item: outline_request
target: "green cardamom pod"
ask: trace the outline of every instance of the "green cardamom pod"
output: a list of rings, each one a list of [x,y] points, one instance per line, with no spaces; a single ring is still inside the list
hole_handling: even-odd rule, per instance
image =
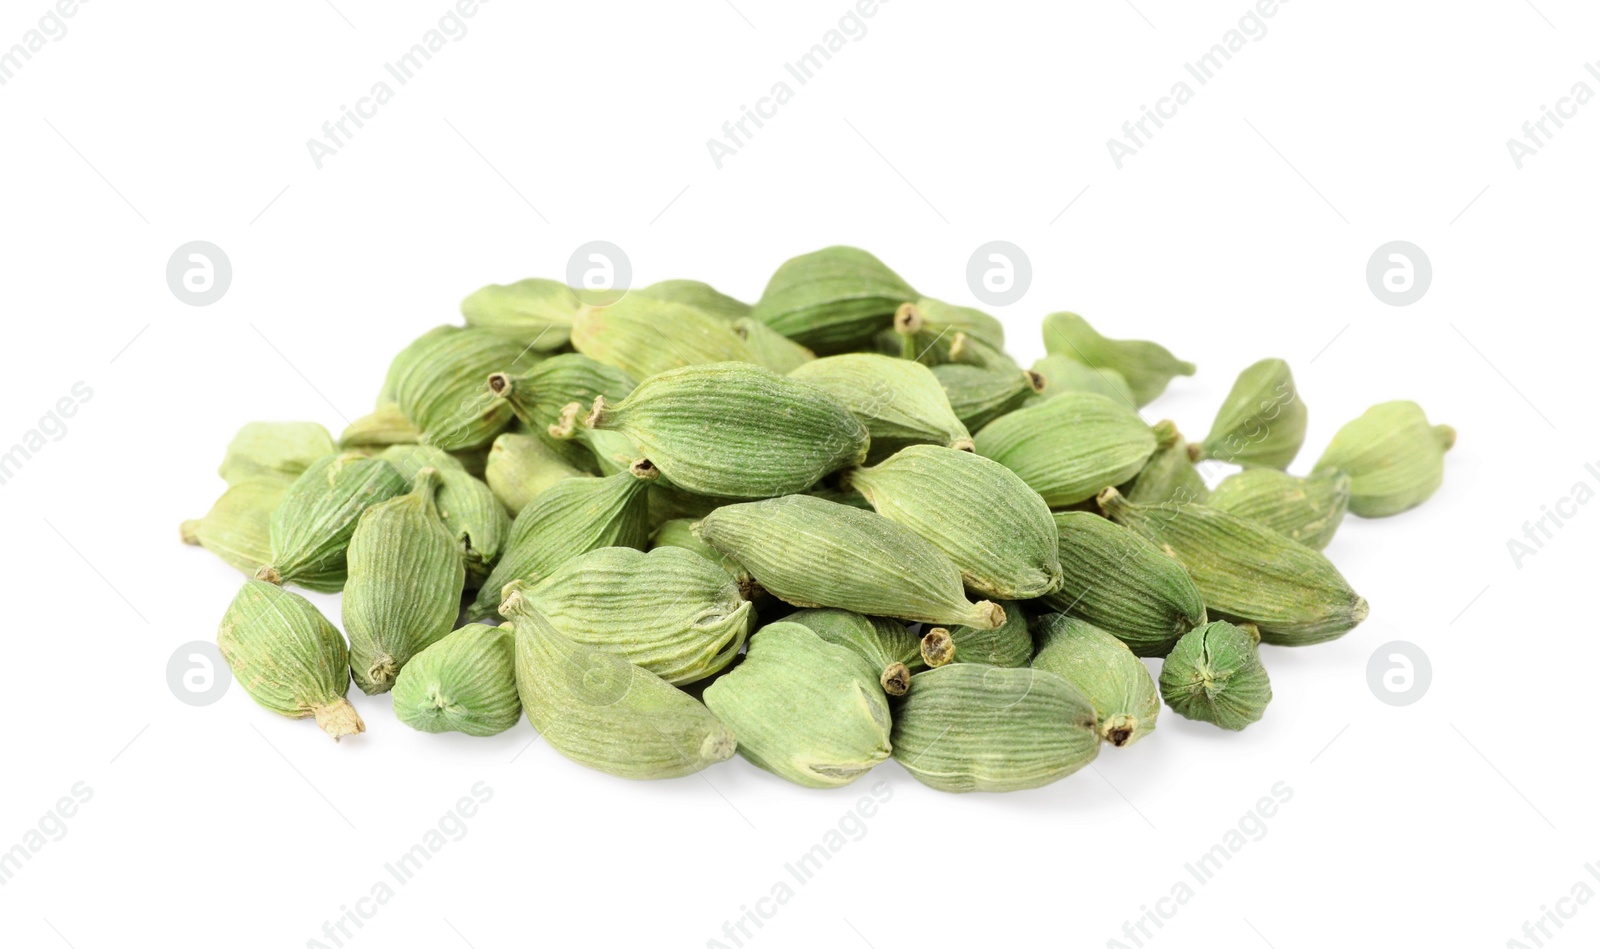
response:
[[[514,580],[537,581],[577,556],[598,548],[618,546],[642,549],[648,540],[646,479],[626,472],[604,478],[575,478],[563,480],[535,497],[515,518],[502,555],[469,608],[467,617],[476,620],[496,615],[504,586]]]
[[[853,247],[834,246],[787,260],[771,277],[752,315],[782,334],[822,355],[852,350],[867,344],[878,331],[890,328],[899,305],[920,296],[873,254]]]
[[[396,718],[417,731],[435,733],[454,731],[480,737],[496,735],[516,725],[522,715],[514,674],[514,643],[511,628],[473,624],[457,629],[421,651],[404,666],[394,684],[392,695]]]
[[[1089,392],[1101,394],[1122,405],[1135,407],[1139,405],[1132,388],[1118,370],[1103,367],[1093,368],[1070,356],[1057,354],[1045,356],[1034,363],[1031,371],[1042,380],[1039,396],[1046,399],[1073,392]]]
[[[562,282],[531,277],[508,285],[488,285],[476,291],[462,301],[460,308],[467,326],[491,331],[514,340],[521,346],[540,351],[554,351],[563,348],[569,341],[573,324],[583,305],[571,288]]]
[[[789,373],[789,378],[817,387],[844,405],[863,423],[871,437],[872,460],[887,456],[908,444],[929,443],[971,451],[972,437],[954,413],[940,383],[928,367],[912,361],[870,353],[850,353],[822,358],[807,363]]]
[[[488,330],[441,326],[423,335],[399,353],[391,364],[389,389],[402,412],[422,432],[421,441],[447,451],[468,449],[489,444],[512,420],[511,407],[487,391],[484,381],[492,372],[521,370],[537,358],[518,342]]]
[[[346,552],[360,516],[370,507],[406,492],[409,483],[386,461],[348,452],[321,458],[296,479],[270,517],[272,560],[258,572],[256,578],[277,584],[291,582],[319,592],[336,592],[344,586],[346,575]]]
[[[915,674],[908,694],[896,711],[892,735],[893,757],[919,781],[935,789],[953,792],[1022,790],[1042,786],[1071,774],[1094,760],[1101,745],[1095,709],[1077,689],[1056,674],[1030,668],[1002,668],[966,663],[955,663]]]
[[[747,316],[736,319],[732,324],[734,331],[749,346],[755,362],[781,374],[785,374],[816,358],[813,352],[786,337],[759,320]]]
[[[1166,420],[1154,426],[1158,447],[1128,488],[1125,494],[1130,501],[1143,504],[1180,503],[1204,503],[1211,493],[1190,457],[1189,447],[1172,421]]]
[[[614,431],[626,436],[672,485],[692,493],[731,498],[772,497],[806,489],[828,473],[864,460],[868,445],[868,432],[850,411],[822,390],[755,365],[734,362],[688,367],[656,375],[642,382],[629,397],[613,407],[599,398],[586,422],[589,428]]]
[[[749,632],[753,610],[728,572],[694,553],[670,546],[645,553],[629,547],[604,547],[579,555],[523,591],[526,601],[564,635],[578,643],[606,649],[676,685],[699,681],[721,671],[737,658]]]
[[[1061,676],[1078,689],[1096,709],[1098,732],[1103,740],[1117,747],[1131,744],[1155,729],[1161,701],[1155,681],[1142,661],[1118,638],[1082,620],[1063,614],[1052,614],[1041,618],[1039,625],[1040,647],[1032,662],[1033,667]]]
[[[1138,406],[1146,405],[1164,392],[1173,377],[1193,375],[1196,367],[1191,363],[1180,360],[1162,346],[1148,341],[1110,339],[1098,333],[1080,315],[1062,312],[1049,315],[1043,321],[1043,336],[1046,352],[1066,356],[1092,368],[1114,370],[1122,376],[1131,388]]]
[[[284,475],[258,477],[233,483],[201,519],[186,521],[181,525],[181,536],[186,543],[199,545],[214,553],[229,565],[252,577],[272,559],[270,533],[271,515],[293,484],[293,479]]]
[[[633,379],[643,380],[660,373],[685,366],[732,361],[754,362],[755,354],[726,321],[688,305],[629,294],[610,306],[585,310],[575,322],[572,341],[575,350],[593,359],[620,369]]]
[[[1101,395],[1081,392],[1065,394],[1000,417],[980,431],[975,438],[976,452],[1013,470],[1054,509],[1090,499],[1106,487],[1122,484],[1137,475],[1157,447],[1157,436],[1135,412]]]
[[[703,281],[676,279],[661,281],[631,292],[653,299],[688,305],[708,314],[730,322],[752,315],[751,305],[722,293]]]
[[[738,747],[733,732],[699,701],[646,670],[609,651],[577,643],[554,628],[514,588],[500,609],[514,623],[516,684],[522,705],[534,727],[555,750],[580,764],[621,777],[636,779],[660,779],[684,776],[731,757]]]
[[[1249,631],[1219,620],[1198,628],[1185,635],[1165,661],[1160,678],[1160,695],[1176,713],[1185,718],[1212,723],[1226,729],[1238,731],[1261,719],[1272,696],[1267,672],[1260,662],[1256,640]]]
[[[310,422],[288,422],[280,423],[254,422],[243,426],[229,443],[218,473],[230,486],[265,476],[283,476],[293,480],[314,463],[336,451],[332,437],[322,425]]]
[[[1289,365],[1281,359],[1264,359],[1242,371],[1219,411],[1210,432],[1203,442],[1191,449],[1194,459],[1209,458],[1246,467],[1286,468],[1293,460],[1303,444],[1307,422],[1307,408],[1297,392]]]
[[[335,739],[365,731],[364,723],[346,697],[350,681],[348,656],[344,639],[310,602],[296,594],[263,581],[247,580],[225,613],[218,630],[218,646],[234,677],[258,705],[290,718],[314,717],[318,725]]]
[[[498,437],[491,447],[486,464],[485,482],[512,517],[540,493],[565,479],[587,477],[587,473],[573,466],[540,439],[532,435],[508,432]]]
[[[1224,479],[1211,494],[1209,505],[1263,525],[1314,550],[1323,550],[1332,539],[1343,520],[1350,500],[1351,476],[1337,470],[1325,470],[1303,479],[1268,467],[1243,470]]]
[[[1033,657],[1034,645],[1026,614],[1020,603],[1005,601],[1000,604],[1005,611],[1006,621],[999,627],[992,629],[975,628],[970,626],[934,627],[928,634],[942,630],[944,634],[931,640],[926,633],[922,641],[924,656],[930,666],[941,665],[951,661],[1006,667],[1026,667]],[[927,658],[930,650],[937,656],[948,654],[940,663]],[[948,639],[948,650],[942,644]]]
[[[850,486],[862,494],[880,515],[906,527],[941,549],[956,565],[966,586],[992,598],[1017,600],[1037,598],[1058,590],[1062,577],[1058,554],[1058,536],[1048,505],[1020,477],[998,462],[967,452],[929,445],[917,445],[905,448],[876,466],[853,469],[847,475]]]
[[[551,426],[562,428],[565,407],[575,402],[586,408],[602,395],[609,401],[622,401],[635,387],[634,381],[623,371],[579,353],[568,353],[546,358],[520,374],[494,373],[488,377],[489,391],[506,402],[519,420],[526,425],[528,433],[540,440],[570,465],[587,470],[595,469],[595,460],[586,444],[573,439],[574,432],[554,433]]]
[[[765,590],[798,607],[832,607],[914,621],[996,628],[1006,620],[1003,609],[992,601],[968,602],[959,570],[936,546],[904,527],[880,515],[802,494],[762,501],[728,505],[711,512],[699,525],[701,539],[747,568]]]
[[[850,649],[868,661],[872,669],[879,670],[878,681],[884,692],[896,696],[904,695],[909,687],[912,672],[923,666],[917,635],[902,622],[878,617],[869,617],[846,610],[832,609],[802,609],[784,618],[784,622],[804,625],[827,642]]]
[[[442,519],[435,500],[441,482],[437,470],[425,467],[417,476],[412,492],[375,505],[362,515],[349,546],[349,573],[342,602],[344,626],[349,639],[352,674],[357,685],[369,695],[390,690],[399,671],[412,657],[453,630],[465,582],[465,570],[456,539]]]
[[[1207,621],[1207,612],[1199,589],[1182,564],[1139,534],[1091,512],[1064,512],[1054,514],[1064,578],[1061,590],[1042,599],[1047,608],[1079,617],[1121,639],[1138,657],[1164,657],[1184,634]]]
[[[941,361],[947,360],[949,347],[959,333],[980,341],[994,350],[1004,350],[1005,338],[1003,325],[998,319],[978,309],[953,305],[932,298],[923,298],[915,302],[903,302],[895,311],[893,329],[902,339],[902,354],[905,359],[919,360],[930,350],[938,352],[942,342]]]
[[[738,667],[706,688],[704,699],[708,708],[738,736],[738,752],[753,764],[802,786],[817,788],[841,787],[854,781],[890,756],[891,717],[886,697],[869,662],[850,649],[826,642],[808,627],[782,621],[765,627],[751,638],[747,657]]]
[[[1448,425],[1430,425],[1421,406],[1409,401],[1394,401],[1376,405],[1338,431],[1314,470],[1342,470],[1351,476],[1350,511],[1361,517],[1376,518],[1400,513],[1426,501],[1442,484],[1445,454],[1455,445],[1456,431]]]
[[[423,434],[407,417],[397,404],[391,401],[382,403],[374,412],[350,423],[340,436],[339,445],[341,450],[349,450],[386,447],[392,445],[419,443]]]
[[[1335,639],[1365,620],[1369,605],[1322,554],[1256,523],[1203,504],[1149,506],[1130,503],[1114,489],[1106,489],[1098,502],[1111,518],[1147,538],[1188,568],[1212,615],[1257,624],[1263,640],[1276,645],[1305,645]]]
[[[445,525],[456,538],[458,550],[467,573],[467,586],[476,590],[486,578],[493,564],[500,556],[510,530],[510,518],[488,485],[467,472],[460,461],[449,454],[428,446],[391,446],[378,456],[390,462],[406,478],[415,479],[424,467],[434,467],[440,480],[435,503]]]
[[[1015,372],[1003,369],[989,369],[961,364],[942,364],[932,367],[932,372],[938,380],[955,415],[969,431],[975,431],[997,418],[1020,407],[1028,396],[1038,393],[1043,385],[1042,379],[1031,372]]]

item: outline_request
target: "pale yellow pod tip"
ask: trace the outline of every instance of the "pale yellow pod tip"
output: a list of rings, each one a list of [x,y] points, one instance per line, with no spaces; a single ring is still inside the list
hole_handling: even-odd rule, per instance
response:
[[[925,323],[924,317],[913,302],[905,302],[898,307],[894,315],[893,326],[895,332],[905,335],[911,335],[921,331]]]
[[[199,541],[198,530],[201,523],[199,520],[185,520],[180,525],[180,536],[183,543],[189,545],[199,545]]]
[[[909,691],[911,676],[909,669],[904,663],[894,662],[885,668],[880,677],[880,684],[886,693],[893,696],[903,696]]]
[[[322,728],[337,742],[341,737],[363,733],[366,729],[363,721],[353,706],[345,698],[340,698],[335,701],[324,705],[316,706],[312,709],[315,721]]]
[[[1035,393],[1043,392],[1047,384],[1045,377],[1039,373],[1030,369],[1023,371],[1029,386]]]
[[[514,388],[512,377],[506,372],[496,372],[489,375],[487,379],[487,385],[490,392],[498,398],[504,399],[509,397]]]
[[[273,565],[264,565],[256,571],[254,579],[281,586],[282,584],[282,579],[279,571]]]
[[[564,406],[557,421],[550,424],[547,428],[548,433],[554,438],[565,440],[570,440],[576,436],[578,416],[584,410],[579,402],[572,402]],[[597,396],[596,401],[596,412],[604,397]]]
[[[954,659],[955,645],[947,629],[943,627],[933,627],[923,635],[920,645],[920,651],[927,665],[935,668],[949,663]]]

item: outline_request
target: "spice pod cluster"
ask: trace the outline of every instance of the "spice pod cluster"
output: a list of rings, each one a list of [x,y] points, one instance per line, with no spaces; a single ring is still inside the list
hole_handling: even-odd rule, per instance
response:
[[[1344,426],[1305,476],[1285,472],[1302,450],[1308,411],[1285,361],[1266,358],[1242,370],[1202,440],[1188,441],[1172,421],[1148,422],[1139,411],[1196,368],[1154,342],[1110,339],[1070,312],[1044,318],[1045,357],[1026,369],[1006,354],[1002,324],[989,314],[922,296],[872,254],[834,246],[784,262],[753,306],[691,280],[665,281],[591,307],[562,282],[534,279],[483,288],[462,302],[465,326],[438,326],[399,351],[373,408],[336,438],[314,422],[251,422],[230,443],[219,472],[229,486],[203,518],[182,525],[183,540],[207,548],[248,577],[219,625],[218,644],[235,677],[258,704],[290,718],[309,717],[336,739],[366,730],[347,691],[391,692],[396,718],[416,730],[491,736],[527,720],[564,756],[610,774],[637,779],[681,777],[736,755],[807,788],[847,785],[890,757],[934,789],[1003,791],[1043,786],[1152,733],[1163,710],[1235,731],[1263,718],[1272,694],[1261,646],[1303,646],[1338,638],[1364,620],[1369,606],[1322,552],[1346,516],[1390,517],[1425,501],[1439,486],[1455,433],[1411,402],[1383,402]],[[293,588],[342,593],[339,629]],[[1206,463],[1238,469],[1208,488]]]

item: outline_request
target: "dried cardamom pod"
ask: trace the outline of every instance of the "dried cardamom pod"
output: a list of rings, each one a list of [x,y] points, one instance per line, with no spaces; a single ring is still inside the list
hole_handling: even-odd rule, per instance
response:
[[[1351,477],[1343,472],[1330,469],[1302,478],[1269,468],[1245,469],[1222,480],[1210,496],[1210,506],[1263,525],[1314,550],[1323,550],[1332,539],[1346,514],[1351,492]]]
[[[514,642],[511,628],[473,624],[457,629],[421,651],[404,666],[394,684],[392,695],[396,718],[417,731],[435,733],[454,731],[480,737],[496,735],[515,725],[522,715],[514,674]]]
[[[1286,468],[1293,460],[1303,443],[1307,421],[1307,408],[1297,392],[1289,365],[1281,359],[1264,359],[1242,371],[1219,411],[1210,432],[1204,441],[1190,448],[1193,459],[1209,458],[1246,467]]]
[[[229,565],[252,577],[271,560],[270,520],[272,514],[293,483],[293,479],[285,475],[269,475],[238,481],[229,487],[203,518],[183,522],[180,529],[184,542],[201,546],[213,552]]]
[[[1124,378],[1133,391],[1136,403],[1141,407],[1157,398],[1167,387],[1171,379],[1177,376],[1193,376],[1195,365],[1176,358],[1165,348],[1153,342],[1109,339],[1098,333],[1081,316],[1071,313],[1055,313],[1044,318],[1043,325],[1044,345],[1048,353],[1066,356],[1092,368],[1114,370]]]
[[[549,357],[520,374],[494,373],[488,377],[489,392],[506,401],[518,419],[527,426],[527,431],[574,467],[593,471],[596,463],[587,445],[572,438],[575,432],[559,435],[552,432],[551,426],[562,427],[564,409],[572,402],[586,408],[602,395],[609,401],[621,401],[636,387],[633,379],[616,367],[604,364],[580,353],[568,353]]]
[[[1166,420],[1154,426],[1158,448],[1125,492],[1130,501],[1143,504],[1180,503],[1204,503],[1211,493],[1190,457],[1188,445],[1172,421]]]
[[[705,282],[683,279],[661,281],[630,292],[648,298],[689,305],[705,313],[731,322],[752,315],[751,305],[722,293]]]
[[[723,670],[737,657],[752,624],[751,604],[741,595],[737,582],[721,567],[691,552],[671,546],[645,553],[628,547],[604,547],[579,555],[523,591],[524,599],[559,631],[577,643],[606,649],[676,685],[699,681]],[[515,580],[506,591],[520,588]]]
[[[1029,630],[1028,618],[1020,603],[1005,601],[1000,604],[1005,611],[1006,621],[999,627],[992,629],[975,628],[967,626],[935,627],[934,630],[944,629],[943,639],[948,639],[950,647],[949,661],[971,663],[1003,667],[1021,667],[1029,664],[1034,652],[1033,638]],[[926,634],[923,639],[924,657],[927,649],[944,650],[938,639],[931,644]],[[929,661],[929,665],[943,664]]]
[[[753,362],[756,356],[749,346],[734,332],[729,322],[684,304],[630,294],[608,307],[589,309],[580,314],[574,325],[572,341],[578,352],[619,369],[637,381],[684,366],[731,361]]]
[[[1184,634],[1207,621],[1207,612],[1199,589],[1181,564],[1144,537],[1097,514],[1086,512],[1064,512],[1053,515],[1060,539],[1059,551],[1064,577],[1061,589],[1042,600],[1048,608],[1079,617],[1123,640],[1138,657],[1164,657]]]
[[[514,340],[522,346],[541,351],[554,351],[563,348],[569,341],[573,324],[583,305],[571,288],[563,283],[549,279],[529,278],[507,285],[491,284],[476,291],[462,301],[460,308],[467,326],[491,331]]]
[[[1278,645],[1305,645],[1335,639],[1365,620],[1369,607],[1325,556],[1258,523],[1200,504],[1149,506],[1130,503],[1114,489],[1106,489],[1097,501],[1111,518],[1147,538],[1185,566],[1205,600],[1210,614],[1258,624],[1263,641]]]
[[[812,351],[794,342],[759,320],[746,316],[734,320],[732,324],[734,331],[749,347],[756,362],[781,374],[785,374],[816,358]]]
[[[339,445],[341,450],[380,448],[392,445],[419,443],[423,434],[405,415],[398,405],[391,401],[382,403],[375,411],[350,423],[341,435]]]
[[[615,653],[577,643],[559,632],[514,590],[500,608],[514,623],[516,680],[519,696],[532,724],[553,748],[576,763],[630,779],[660,779],[684,776],[731,757],[738,746],[733,733],[699,701]]]
[[[977,453],[999,462],[1017,474],[1052,507],[1063,507],[1091,498],[1104,488],[1123,483],[1137,475],[1158,446],[1155,433],[1132,410],[1096,393],[1067,393],[998,418],[979,432],[975,439]]]
[[[789,377],[819,388],[850,409],[871,434],[871,460],[886,457],[907,444],[929,443],[970,451],[973,438],[955,414],[938,380],[928,367],[912,361],[870,353],[853,353],[826,357],[808,362],[789,373]]]
[[[947,360],[950,345],[959,333],[976,340],[997,351],[1004,349],[1005,339],[1003,324],[992,316],[974,308],[957,306],[929,298],[923,298],[915,302],[904,302],[895,311],[893,329],[902,339],[901,357],[912,360],[920,359],[931,350],[940,354],[940,361]]]
[[[805,626],[827,642],[850,649],[867,660],[872,669],[879,670],[878,681],[884,692],[896,696],[904,695],[909,687],[912,672],[924,665],[920,655],[918,637],[903,622],[879,617],[869,617],[845,610],[833,609],[804,609],[788,615],[784,621]]]
[[[576,478],[563,480],[535,497],[515,518],[502,555],[467,611],[470,620],[495,616],[501,601],[500,591],[512,580],[534,581],[545,577],[567,561],[596,548],[618,546],[642,549],[648,540],[646,488],[649,479],[624,472],[604,478]]]
[[[369,695],[390,690],[399,671],[413,656],[452,631],[459,609],[466,576],[457,540],[442,519],[435,500],[441,482],[437,470],[425,467],[418,473],[412,492],[377,504],[362,515],[349,546],[349,573],[342,602],[344,626],[350,641],[351,668],[356,684]]]
[[[321,592],[336,592],[344,586],[346,575],[346,551],[360,515],[370,507],[406,492],[409,483],[385,460],[368,458],[358,453],[347,452],[322,458],[305,471],[290,487],[270,519],[272,560],[258,571],[257,578],[276,584],[290,582]]]
[[[1089,392],[1101,394],[1120,404],[1136,408],[1139,404],[1132,389],[1120,372],[1110,368],[1092,368],[1069,356],[1056,354],[1043,357],[1033,364],[1031,371],[1043,381],[1039,395],[1045,400],[1069,392]]]
[[[738,752],[757,766],[804,787],[829,788],[849,784],[890,756],[891,712],[875,671],[865,658],[845,647],[826,642],[808,627],[782,621],[765,627],[751,638],[748,655],[738,667],[706,688],[704,699],[708,708],[738,736]]]
[[[473,589],[479,587],[500,555],[510,530],[510,518],[487,484],[467,472],[460,462],[450,455],[429,446],[391,446],[378,456],[392,463],[404,478],[415,479],[424,467],[432,467],[438,472],[439,483],[436,499],[438,511],[446,526],[456,538],[458,549],[467,572],[467,586]]]
[[[1103,740],[1117,747],[1127,746],[1155,729],[1161,701],[1154,679],[1142,661],[1118,638],[1080,619],[1063,614],[1051,614],[1041,618],[1039,624],[1040,646],[1031,666],[1059,675],[1077,688],[1096,709],[1098,732]]]
[[[218,630],[218,646],[235,679],[260,706],[290,718],[314,717],[318,725],[335,739],[365,731],[364,723],[346,698],[350,681],[348,655],[343,637],[305,598],[262,581],[247,580],[225,613]]]
[[[441,326],[424,334],[398,354],[391,365],[388,388],[404,415],[423,433],[419,441],[447,451],[453,451],[487,445],[512,421],[510,406],[487,391],[484,381],[492,372],[523,370],[537,358],[518,342],[490,330]]]
[[[1034,373],[1016,372],[1004,369],[989,369],[961,364],[942,364],[932,367],[932,371],[944,390],[952,410],[968,431],[976,431],[994,419],[1020,407],[1028,396],[1039,393],[1044,381]]]
[[[1198,628],[1185,635],[1165,661],[1160,678],[1160,695],[1176,713],[1188,719],[1208,722],[1226,729],[1238,731],[1261,719],[1272,696],[1268,676],[1260,661],[1256,640],[1247,630],[1221,620]]]
[[[1350,511],[1362,517],[1376,518],[1397,514],[1423,503],[1443,482],[1444,455],[1455,445],[1456,431],[1448,425],[1430,425],[1422,408],[1413,401],[1394,401],[1372,406],[1363,415],[1341,428],[1315,466],[1316,471],[1339,470],[1351,475]]]
[[[843,246],[834,246],[787,260],[773,275],[751,314],[782,334],[821,355],[851,350],[867,344],[877,332],[890,327],[899,304],[919,298],[917,293],[879,259],[864,250]]]
[[[587,473],[571,465],[540,439],[532,435],[507,432],[496,438],[489,452],[485,474],[486,483],[505,509],[513,516],[544,490],[567,478],[588,477]]]
[[[850,411],[822,390],[755,365],[735,362],[686,367],[647,378],[629,397],[613,407],[600,398],[585,422],[589,428],[622,433],[675,487],[697,494],[734,498],[770,497],[804,490],[828,473],[864,460],[867,450],[868,432]]]
[[[966,663],[955,663],[915,674],[907,696],[896,711],[892,733],[893,757],[920,782],[939,790],[955,792],[1021,790],[1045,785],[1075,772],[1095,759],[1101,744],[1095,709],[1077,689],[1056,674],[1030,668],[1002,668]]]
[[[764,589],[783,600],[799,607],[832,607],[914,621],[996,628],[1006,620],[1003,609],[992,601],[968,602],[957,567],[935,546],[904,527],[879,515],[800,494],[763,501],[728,505],[711,512],[699,525],[701,539],[746,567]]]
[[[291,480],[301,474],[312,464],[336,451],[332,437],[322,425],[311,422],[254,422],[243,426],[229,443],[218,473],[230,486],[267,476],[280,476]]]

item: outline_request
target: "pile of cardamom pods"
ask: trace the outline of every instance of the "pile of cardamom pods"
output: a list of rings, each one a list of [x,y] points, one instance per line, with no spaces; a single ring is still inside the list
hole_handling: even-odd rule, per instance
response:
[[[804,787],[844,786],[891,756],[922,783],[949,792],[1042,786],[1152,732],[1163,700],[1178,715],[1238,731],[1261,718],[1272,696],[1259,645],[1308,646],[1338,637],[1364,620],[1369,607],[1322,552],[1346,515],[1393,516],[1437,490],[1454,433],[1411,402],[1380,403],[1341,429],[1305,478],[1285,473],[1304,441],[1307,412],[1285,361],[1266,358],[1241,372],[1203,441],[1187,442],[1170,420],[1150,426],[1137,411],[1195,368],[1153,342],[1108,339],[1071,312],[1044,318],[1045,357],[1026,370],[1005,354],[1002,324],[986,313],[924,297],[869,252],[834,246],[784,262],[753,307],[692,280],[665,281],[593,306],[562,282],[536,279],[482,288],[461,304],[466,325],[433,328],[395,356],[371,414],[351,424],[337,442],[317,423],[250,423],[231,441],[220,470],[228,491],[182,534],[249,576],[219,626],[218,643],[236,679],[260,705],[291,718],[310,717],[335,738],[365,731],[346,691],[391,692],[397,718],[419,731],[495,735],[527,716],[549,744],[572,760],[626,778],[685,776],[735,755]],[[292,587],[343,594],[341,632]],[[1206,459],[1240,468],[1210,490],[1195,465]],[[1164,659],[1158,680],[1140,657]]]

